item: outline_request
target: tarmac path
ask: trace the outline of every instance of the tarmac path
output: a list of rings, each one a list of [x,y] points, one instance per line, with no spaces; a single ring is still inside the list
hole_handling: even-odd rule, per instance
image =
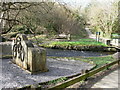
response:
[[[119,77],[120,73],[120,66],[118,67],[116,67],[105,72],[106,73],[102,72],[102,73],[89,78],[88,79],[87,81],[82,84],[79,82],[73,85],[66,88],[66,89],[69,88],[83,89],[84,90],[84,89],[87,90],[97,90],[95,89],[100,90],[110,90],[108,89],[113,90],[120,90],[120,80],[119,82],[120,78],[120,75]]]
[[[119,72],[118,74],[119,70],[120,72],[120,66],[119,68],[115,70],[110,73],[108,73],[108,75],[103,77],[103,78],[93,85],[91,88],[118,88],[118,85],[120,85],[120,82],[117,81],[120,79],[120,77],[118,77]]]
[[[36,74],[32,74],[34,75],[29,74],[29,73],[22,69],[18,66],[17,65],[12,63],[11,60],[12,59],[2,59],[2,60],[0,59],[2,61],[2,65],[0,67],[1,71],[2,69],[2,74],[0,76],[0,82],[1,80],[0,86],[3,86],[1,87],[0,88],[17,88],[15,87],[21,88],[25,86],[36,84],[49,81],[63,77],[71,76],[73,75],[80,74],[82,69],[87,70],[88,70],[94,67],[94,66],[95,65],[84,62],[76,60],[72,60],[71,58],[71,60],[58,58],[54,59],[55,58],[47,58],[47,66],[49,70],[48,72],[43,72]]]

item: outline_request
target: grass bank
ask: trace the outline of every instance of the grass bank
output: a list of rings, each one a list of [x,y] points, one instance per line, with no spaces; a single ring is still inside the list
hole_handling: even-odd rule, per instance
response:
[[[95,69],[96,68],[98,68],[106,64],[108,64],[114,61],[115,61],[115,60],[112,55],[109,55],[107,56],[93,57],[49,57],[52,58],[57,59],[58,58],[63,60],[63,59],[67,60],[65,59],[70,60],[77,60],[89,63],[96,65]]]
[[[52,41],[48,43],[44,43],[40,45],[40,46],[48,48],[58,49],[62,49],[75,50],[90,51],[116,51],[116,50],[112,48],[113,49],[109,48],[108,50],[108,46],[100,42],[96,42],[95,40],[91,39],[80,39],[77,41]]]
[[[75,58],[77,57],[58,57],[60,58],[56,57],[50,57],[48,58],[60,59],[64,60],[63,59],[67,60],[65,59],[70,60],[77,60],[89,63],[96,65],[96,67],[95,67],[91,70],[96,69],[106,64],[108,64],[116,60],[111,56],[113,55],[107,55],[109,56],[95,57],[85,57],[87,58],[79,57]],[[63,77],[58,79],[52,80],[48,82],[41,84],[42,85],[48,88],[49,87],[53,86],[59,83],[61,83],[74,77],[75,76],[71,77]],[[81,81],[82,84],[84,81]]]
[[[95,57],[91,57],[81,58],[76,58],[76,60],[78,60],[91,63],[96,64],[96,68],[98,68],[106,64],[108,64],[114,61],[115,61],[115,60],[112,55],[108,55],[108,56]]]

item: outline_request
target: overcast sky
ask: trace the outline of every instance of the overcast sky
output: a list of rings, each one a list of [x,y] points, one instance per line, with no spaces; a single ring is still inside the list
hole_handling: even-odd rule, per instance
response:
[[[47,0],[48,2],[51,1],[55,1],[64,2],[73,6],[82,6],[80,5],[85,6],[88,4],[92,1],[95,1],[93,0]],[[0,0],[1,3],[1,1],[4,2],[36,2],[47,1],[45,0]],[[96,1],[103,2],[107,3],[113,1],[117,1],[115,0],[98,0]],[[118,1],[119,1],[120,0],[118,0]]]
[[[64,2],[72,6],[79,7],[80,6],[84,6],[88,5],[91,1],[95,1],[93,0],[57,0],[55,1]],[[96,0],[102,3],[107,3],[115,1],[116,0]]]

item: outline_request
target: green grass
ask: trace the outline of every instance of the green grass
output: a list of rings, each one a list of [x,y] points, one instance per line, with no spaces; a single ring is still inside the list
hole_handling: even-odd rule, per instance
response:
[[[120,34],[112,34],[112,39],[119,39],[120,38]]]
[[[115,61],[113,57],[111,56],[113,55],[109,55],[109,56],[95,57],[90,57],[82,59],[80,60],[82,61],[84,61],[87,62],[85,61],[94,62],[92,63],[97,65],[96,69],[97,68],[98,68],[104,65],[112,62]]]
[[[52,80],[47,83],[48,85],[52,84],[56,84],[67,80],[69,78],[63,77],[59,78],[54,80]]]
[[[80,58],[76,57],[78,58],[74,57],[48,57],[51,58],[56,59],[58,58],[61,59],[59,58],[64,59],[73,60],[77,60],[89,63],[96,65],[96,67],[94,69],[98,68],[104,65],[112,62],[116,60],[114,59],[113,59],[112,55],[107,55],[109,56],[95,57],[85,57],[87,58],[79,57]],[[60,78],[46,82],[48,83],[45,84],[49,85],[53,85],[54,83],[54,85],[58,83],[64,82],[65,81],[69,79],[67,77],[63,77],[61,78]],[[81,83],[85,82],[83,81],[79,82]]]
[[[61,46],[108,46],[100,42],[96,42],[95,40],[91,39],[81,39],[78,41],[55,41],[48,43],[50,44],[44,44],[40,46],[43,46],[48,47]]]
[[[59,57],[63,59],[68,59],[68,60],[79,60],[79,61],[87,62],[87,63],[90,63],[96,65],[97,65],[96,68],[102,67],[100,67],[106,64],[110,63],[116,60],[112,57],[112,55],[108,55],[108,56],[100,56],[100,57]],[[50,57],[55,59],[56,57]],[[58,58],[58,57],[57,58]]]
[[[104,44],[100,42],[96,42],[94,39],[80,39],[76,41],[51,41],[49,40],[50,39],[43,35],[38,35],[36,37],[37,38],[37,42],[39,42],[39,43],[43,43],[43,44],[41,44],[40,46],[43,46],[43,47],[50,47],[51,48],[51,47],[55,47],[55,46],[68,47],[68,46],[73,46],[74,47],[74,46],[103,46],[106,47],[107,45]],[[29,40],[31,40],[35,42],[36,40],[34,37],[29,38]],[[44,42],[46,42],[46,41],[50,43],[44,43]],[[50,42],[49,41],[50,41]]]

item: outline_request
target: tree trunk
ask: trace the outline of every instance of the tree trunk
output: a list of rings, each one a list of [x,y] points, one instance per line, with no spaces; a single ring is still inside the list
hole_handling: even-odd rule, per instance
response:
[[[5,28],[6,20],[2,19],[6,17],[6,12],[2,10],[1,9],[0,20],[0,33],[2,33]],[[4,5],[1,1],[1,7],[3,10],[4,6]]]

